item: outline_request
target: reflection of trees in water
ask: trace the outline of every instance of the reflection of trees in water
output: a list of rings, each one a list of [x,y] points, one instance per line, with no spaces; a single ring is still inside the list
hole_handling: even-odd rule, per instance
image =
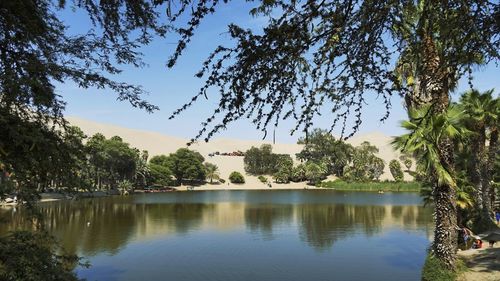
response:
[[[379,231],[381,227],[381,222],[385,214],[385,206],[364,206],[342,205],[322,205],[300,205],[298,208],[298,213],[300,228],[299,232],[300,238],[311,246],[319,250],[326,249],[332,246],[334,242],[352,235],[357,231],[362,229],[366,234],[371,235]]]
[[[244,211],[245,223],[247,227],[253,232],[258,232],[259,230],[266,239],[272,239],[273,226],[277,224],[291,222],[293,217],[293,205],[286,204],[288,205],[252,205],[246,206]]]
[[[56,236],[68,253],[76,253],[86,255],[91,255],[105,251],[115,255],[134,235],[139,233],[145,235],[159,227],[166,232],[184,233],[201,224],[203,213],[208,207],[213,208],[213,205],[199,204],[134,204],[121,200],[83,200],[75,202],[63,201],[42,205],[40,209],[44,217],[44,222],[49,232]],[[6,228],[1,227],[2,231],[1,235],[9,231],[29,228],[29,223],[21,207],[16,215],[8,211],[4,216],[11,214]]]
[[[177,233],[186,233],[199,226],[202,222],[203,213],[214,208],[215,204],[189,203],[178,203],[174,204],[147,204],[143,205],[147,218],[155,220],[155,223],[159,222],[168,226],[168,228],[172,229]]]
[[[432,222],[431,217],[431,210],[422,207],[414,206],[372,206],[350,205],[299,205],[297,211],[300,227],[299,232],[301,240],[313,247],[319,250],[324,250],[330,248],[336,241],[347,238],[357,233],[362,233],[368,236],[381,232],[382,228],[397,225],[402,225],[406,228],[410,228],[414,227],[427,229],[431,229]],[[386,212],[387,207],[391,209],[390,212]]]
[[[296,218],[300,239],[312,247],[321,250],[329,248],[338,240],[347,238],[357,233],[363,233],[370,236],[380,232],[383,227],[402,226],[406,229],[420,229],[432,233],[432,222],[431,209],[414,206],[383,206],[308,204],[239,204],[215,203],[211,204],[195,203],[135,203],[130,199],[123,197],[116,197],[96,200],[62,201],[41,205],[41,210],[45,218],[46,228],[59,239],[68,252],[83,255],[90,255],[101,252],[115,253],[132,239],[137,238],[143,239],[159,234],[163,235],[173,233],[184,235],[200,227],[219,227],[224,229],[245,225],[250,231],[260,233],[266,239],[272,239],[278,225],[292,224]],[[18,207],[16,212],[9,210],[0,211],[0,218],[10,222],[0,224],[0,235],[4,235],[9,231],[28,227],[29,223],[23,215],[23,209]]]

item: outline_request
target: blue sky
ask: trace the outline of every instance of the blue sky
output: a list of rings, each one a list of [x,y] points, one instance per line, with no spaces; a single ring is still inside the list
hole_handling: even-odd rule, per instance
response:
[[[242,2],[222,5],[215,15],[209,16],[198,30],[193,40],[173,69],[167,69],[166,62],[175,47],[176,38],[173,34],[156,40],[140,50],[144,53],[144,61],[149,65],[145,68],[121,67],[125,72],[115,77],[118,80],[142,86],[149,94],[145,99],[160,107],[160,111],[150,114],[132,107],[126,102],[118,102],[113,91],[92,89],[82,89],[71,83],[57,85],[56,90],[67,103],[66,115],[124,127],[158,132],[174,136],[188,138],[195,136],[200,128],[201,121],[206,119],[215,108],[219,98],[215,95],[209,96],[208,100],[200,99],[198,103],[173,120],[168,120],[168,116],[196,93],[203,83],[203,79],[199,79],[193,76],[200,68],[202,62],[217,45],[228,41],[228,36],[225,32],[228,23],[235,22],[242,26],[255,29],[265,24],[265,19],[248,16],[248,8],[255,4]],[[385,111],[383,103],[374,94],[367,98],[368,103],[363,112],[363,122],[359,134],[378,131],[391,136],[403,133],[398,124],[400,120],[405,119],[406,115],[400,97],[394,96],[391,101],[393,106],[389,119],[383,123],[379,121]],[[474,84],[480,91],[495,88],[497,96],[500,89],[500,69],[493,64],[477,69],[474,73]],[[255,140],[262,139],[263,133],[256,130],[249,120],[244,119],[234,123],[216,137],[234,138]],[[91,25],[85,15],[79,12],[63,11],[62,15],[71,32],[85,32]],[[283,122],[276,131],[277,142],[286,143],[294,143],[300,135],[290,136],[290,130],[295,126],[291,120]],[[315,127],[329,128],[331,119],[327,116],[316,119]],[[458,90],[452,97],[457,98],[458,93],[468,89],[467,79],[461,79]],[[273,134],[268,134],[267,140],[271,140]]]

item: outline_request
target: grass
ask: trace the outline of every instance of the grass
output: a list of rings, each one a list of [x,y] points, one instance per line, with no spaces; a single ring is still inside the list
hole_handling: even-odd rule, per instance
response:
[[[349,191],[390,191],[413,192],[419,192],[421,188],[421,184],[417,182],[348,182],[341,180],[337,180],[333,181],[320,182],[319,186],[325,188],[331,188],[336,190]]]
[[[467,270],[467,268],[462,260],[457,259],[456,264],[456,268],[454,271],[446,269],[446,266],[439,260],[431,254],[429,254],[426,259],[422,271],[422,281],[456,281],[461,274]]]

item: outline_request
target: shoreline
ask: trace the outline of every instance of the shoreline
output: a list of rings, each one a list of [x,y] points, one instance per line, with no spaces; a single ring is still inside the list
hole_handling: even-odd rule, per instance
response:
[[[408,192],[414,193],[419,191],[413,190],[371,189],[324,187],[320,187],[307,185],[305,182],[292,182],[287,184],[274,184],[270,187],[263,183],[256,185],[254,183],[236,184],[213,184],[207,183],[200,185],[184,185],[173,187],[177,190],[173,191],[159,192],[157,193],[179,192],[202,191],[269,191],[278,190],[282,191],[289,190],[322,190],[356,192],[370,192],[375,193],[394,192],[398,193],[403,192],[407,193]],[[41,199],[36,202],[39,203],[43,203],[64,200],[71,200],[75,197],[69,197],[65,194],[53,192],[51,193],[40,193]],[[104,191],[96,191],[91,193],[87,192],[81,192],[77,193],[77,198],[97,198],[113,196],[121,196],[117,191],[109,194]],[[10,203],[0,202],[0,207],[8,207],[17,206],[19,203]],[[142,190],[137,190],[130,194],[135,194],[150,193]]]

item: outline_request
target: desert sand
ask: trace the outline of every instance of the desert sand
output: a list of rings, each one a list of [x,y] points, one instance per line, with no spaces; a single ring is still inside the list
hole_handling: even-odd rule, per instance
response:
[[[245,151],[254,146],[258,147],[264,144],[273,144],[265,141],[254,141],[220,138],[216,138],[207,143],[202,142],[191,145],[189,148],[197,151],[205,157],[205,161],[215,164],[219,167],[220,177],[227,180],[231,172],[236,171],[241,172],[245,177],[246,183],[241,185],[230,184],[212,185],[208,184],[204,186],[196,187],[194,189],[269,189],[269,187],[258,180],[257,177],[248,175],[244,173],[244,168],[243,157],[239,156],[220,156],[222,155],[209,156],[209,154],[216,152],[225,153],[223,152]],[[182,147],[187,147],[188,139],[179,138],[155,132],[132,129],[90,121],[75,117],[67,117],[68,121],[73,125],[80,127],[85,134],[90,136],[96,133],[101,133],[108,138],[117,135],[132,146],[142,150],[147,150],[150,156],[173,153],[178,149]],[[379,148],[378,156],[385,161],[385,170],[380,180],[388,179],[392,179],[388,165],[390,160],[399,158],[399,153],[395,151],[390,144],[392,137],[383,134],[375,131],[374,133],[362,134],[357,135],[347,141],[349,143],[356,146],[364,141],[368,141]],[[295,154],[301,151],[303,145],[278,143],[273,145],[273,152],[277,153],[290,154],[295,160]],[[306,187],[306,183],[292,183],[288,184],[273,184],[271,189],[302,189]],[[406,180],[411,180],[405,173]],[[182,190],[188,187],[181,187]],[[271,180],[270,175],[267,179]]]

